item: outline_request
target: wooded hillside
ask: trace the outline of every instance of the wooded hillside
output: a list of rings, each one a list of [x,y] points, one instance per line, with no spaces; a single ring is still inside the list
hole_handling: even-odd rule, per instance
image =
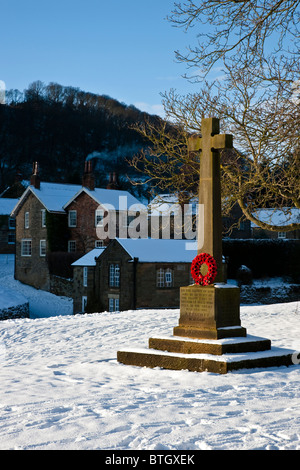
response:
[[[140,152],[142,148],[149,145],[138,133],[129,127],[135,123],[141,123],[147,120],[158,121],[159,117],[149,115],[132,106],[128,106],[108,96],[89,93],[73,87],[68,87],[53,83],[47,85],[37,80],[22,93],[17,90],[9,90],[6,94],[6,105],[0,105],[0,193],[8,186],[12,184],[18,171],[22,178],[29,179],[33,161],[39,161],[42,180],[72,183],[80,183],[85,158],[97,155],[97,158],[93,159],[97,186],[105,188],[109,172],[117,171],[122,189],[146,189],[140,186],[134,187],[128,182],[127,173],[133,178],[140,178],[141,175],[134,174],[134,169],[128,165],[127,161]]]

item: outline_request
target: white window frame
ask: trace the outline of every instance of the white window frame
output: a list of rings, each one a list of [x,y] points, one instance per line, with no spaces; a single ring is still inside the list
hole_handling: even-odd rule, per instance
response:
[[[119,297],[109,297],[108,300],[109,306],[108,304],[109,312],[119,312],[120,310]]]
[[[165,287],[172,287],[173,285],[173,273],[172,269],[168,268],[165,271]]]
[[[96,240],[95,243],[95,248],[99,248],[104,247],[104,241],[102,240]]]
[[[44,240],[40,240],[40,257],[45,257],[46,255],[46,240],[42,239]]]
[[[287,237],[287,232],[278,232],[278,239],[286,239]]]
[[[9,219],[8,226],[9,230],[15,230],[16,228],[16,221],[15,217],[9,217]]]
[[[29,219],[30,215],[28,211],[26,213],[25,211],[24,218],[24,225],[25,229],[28,229],[30,226],[30,221]]]
[[[156,284],[158,288],[160,288],[164,287],[164,270],[161,268],[157,270],[157,282]]]
[[[32,253],[32,239],[22,239],[21,242],[21,256],[24,257],[31,257]]]
[[[112,287],[120,287],[120,265],[117,263],[111,263],[109,266],[109,286]]]
[[[103,209],[99,209],[95,210],[95,227],[103,227],[104,211]]]
[[[70,210],[68,213],[68,226],[72,228],[77,227],[77,211],[75,210]],[[74,220],[75,218],[75,222]]]
[[[113,298],[109,298],[109,312],[113,312],[114,310],[114,300]]]
[[[41,209],[41,225],[44,229],[46,226],[46,211],[45,209]]]
[[[87,287],[88,283],[88,268],[89,267],[85,266],[83,268],[83,286],[86,287]]]
[[[159,288],[168,288],[173,287],[173,269],[169,268],[163,269],[164,268],[159,268],[156,273],[156,286]]]
[[[74,240],[69,240],[68,243],[68,252],[71,253],[75,253],[76,251],[76,241]],[[74,246],[73,247],[73,248],[70,247]]]

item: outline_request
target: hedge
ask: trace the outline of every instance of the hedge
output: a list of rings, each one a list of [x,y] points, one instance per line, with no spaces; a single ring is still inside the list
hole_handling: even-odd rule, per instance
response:
[[[223,239],[223,254],[227,261],[227,270],[228,278],[236,279],[237,270],[240,266],[244,265],[251,269],[254,278],[271,277],[289,277],[293,282],[300,283],[300,240],[245,239]]]

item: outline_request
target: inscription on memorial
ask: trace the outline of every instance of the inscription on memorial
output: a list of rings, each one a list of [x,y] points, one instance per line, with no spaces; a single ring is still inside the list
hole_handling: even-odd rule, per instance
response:
[[[180,288],[180,313],[179,326],[191,326],[199,328],[217,328],[231,326],[240,326],[239,307],[239,289],[235,287],[229,288],[217,288],[214,286],[189,286]]]
[[[215,300],[214,289],[192,289],[186,289],[181,289],[180,302],[180,324],[197,324],[201,321],[206,321],[214,319],[214,310]]]

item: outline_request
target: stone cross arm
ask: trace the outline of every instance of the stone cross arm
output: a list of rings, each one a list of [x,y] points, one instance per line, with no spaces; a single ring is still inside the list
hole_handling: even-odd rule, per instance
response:
[[[216,134],[212,136],[210,136],[210,150],[218,150],[228,148],[233,148],[233,136],[230,134]],[[197,135],[196,135],[189,137],[188,144],[188,150],[192,152],[199,151],[203,150],[203,138]]]

